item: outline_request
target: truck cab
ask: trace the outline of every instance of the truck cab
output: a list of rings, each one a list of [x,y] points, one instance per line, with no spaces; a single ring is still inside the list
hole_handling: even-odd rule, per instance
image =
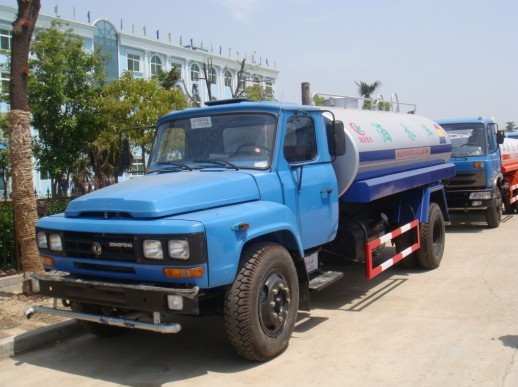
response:
[[[447,132],[452,144],[452,152],[451,161],[456,167],[456,175],[445,184],[449,212],[478,212],[485,213],[487,224],[492,228],[498,227],[501,220],[502,190],[501,153],[499,145],[503,142],[503,137],[498,131],[497,124],[490,118],[477,117],[479,118],[469,118],[442,120],[435,121]]]

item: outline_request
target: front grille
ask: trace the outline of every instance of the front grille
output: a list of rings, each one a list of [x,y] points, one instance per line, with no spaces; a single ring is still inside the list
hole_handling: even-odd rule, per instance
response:
[[[137,261],[136,251],[137,243],[132,236],[112,234],[95,234],[72,232],[63,232],[64,253],[66,257],[85,258],[121,261],[128,261],[132,262]],[[98,248],[95,250],[94,244]]]

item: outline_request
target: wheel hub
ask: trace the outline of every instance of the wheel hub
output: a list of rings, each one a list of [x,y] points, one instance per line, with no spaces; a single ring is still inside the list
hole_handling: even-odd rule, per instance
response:
[[[287,282],[281,274],[273,273],[266,277],[263,286],[260,297],[259,314],[260,312],[260,321],[263,329],[269,336],[274,337],[281,333],[284,327],[289,314],[289,308],[291,301],[289,287]]]

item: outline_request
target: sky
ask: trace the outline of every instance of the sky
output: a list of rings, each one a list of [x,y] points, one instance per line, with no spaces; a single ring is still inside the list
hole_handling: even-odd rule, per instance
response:
[[[148,0],[144,1],[120,0],[70,0],[52,1],[42,0],[41,14],[55,15],[56,4],[60,17],[85,22],[90,11],[91,22],[106,17],[119,29],[122,20],[123,32],[131,33],[134,25],[135,35],[143,36],[144,26],[148,37],[155,37],[158,29],[162,41],[167,42],[169,32],[177,45],[181,35],[185,44],[191,38],[197,47],[203,42],[205,48],[222,46],[224,53],[255,55],[280,71],[276,88],[276,99],[288,102],[301,102],[301,82],[310,82],[311,92],[355,96],[359,94],[355,82],[381,82],[380,94],[388,100],[396,92],[400,102],[417,104],[417,113],[432,119],[478,116],[493,117],[503,129],[507,121],[518,123],[518,0],[208,0]],[[0,4],[17,7],[16,0],[0,0]]]

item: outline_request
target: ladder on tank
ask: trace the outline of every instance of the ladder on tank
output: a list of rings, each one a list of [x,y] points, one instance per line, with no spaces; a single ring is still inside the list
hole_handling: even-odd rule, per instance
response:
[[[405,113],[410,114],[414,114],[416,111],[416,105],[408,103],[400,102],[396,93],[392,93],[390,101],[384,99],[382,95],[380,95],[376,98],[368,98],[330,94],[317,92],[312,94],[311,100],[315,102],[315,96],[322,98],[322,105],[328,107],[335,107],[349,109],[355,109],[362,110],[366,105],[370,104],[370,111],[377,111],[388,110],[384,108],[390,105],[390,111],[396,113],[400,113],[400,107],[402,106],[411,108]]]

